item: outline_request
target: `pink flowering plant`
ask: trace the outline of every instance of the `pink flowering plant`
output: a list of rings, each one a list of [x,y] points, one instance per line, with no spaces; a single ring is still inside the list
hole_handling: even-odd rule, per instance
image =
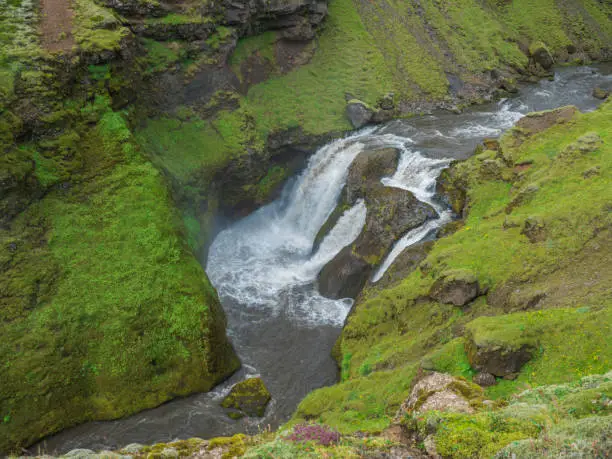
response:
[[[292,434],[285,439],[294,442],[314,442],[324,446],[328,446],[339,442],[340,438],[340,434],[336,431],[331,430],[329,427],[319,424],[299,424],[294,427]]]

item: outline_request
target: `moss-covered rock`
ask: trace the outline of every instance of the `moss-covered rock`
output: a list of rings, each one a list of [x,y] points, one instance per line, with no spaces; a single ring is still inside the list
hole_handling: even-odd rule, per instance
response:
[[[519,372],[523,365],[531,359],[538,343],[533,331],[524,331],[520,325],[514,327],[498,328],[497,321],[482,317],[470,323],[467,328],[466,351],[471,366],[475,369],[501,377],[511,375]]]
[[[234,409],[239,411],[248,416],[263,417],[267,405],[271,399],[271,395],[263,382],[262,378],[249,378],[234,385],[227,396],[224,399],[221,404],[224,408]]]
[[[443,273],[440,277],[432,286],[429,295],[436,300],[440,302],[457,306],[464,306],[476,298],[481,292],[478,280],[476,276],[468,271],[451,271]]]

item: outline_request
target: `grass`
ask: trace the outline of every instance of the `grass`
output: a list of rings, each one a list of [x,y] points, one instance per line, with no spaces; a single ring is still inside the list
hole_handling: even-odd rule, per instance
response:
[[[257,121],[257,129],[265,135],[277,130],[297,125],[302,126],[308,133],[319,134],[335,130],[347,130],[350,126],[344,116],[345,103],[344,98],[345,93],[350,93],[367,102],[374,104],[379,96],[393,89],[392,79],[385,69],[384,59],[373,38],[366,30],[361,19],[350,0],[334,0],[329,7],[329,15],[323,33],[319,39],[318,48],[310,63],[283,76],[272,78],[250,89],[247,96],[247,105]]]
[[[114,111],[103,101],[98,101],[99,123],[82,135],[78,144],[84,167],[79,178],[73,177],[71,189],[54,191],[19,215],[12,228],[1,232],[3,264],[12,263],[12,268],[3,273],[2,288],[8,297],[3,299],[0,322],[2,367],[0,374],[0,411],[5,421],[0,426],[0,451],[28,444],[44,435],[86,420],[115,418],[156,405],[176,396],[210,389],[219,379],[235,369],[238,363],[226,341],[224,322],[216,294],[185,242],[185,231],[160,172],[139,156],[123,116]],[[53,181],[53,170],[42,156],[35,152],[37,175],[46,174]]]
[[[197,115],[181,120],[174,118],[161,118],[149,120],[145,128],[139,131],[136,136],[143,150],[151,154],[156,162],[182,183],[188,182],[191,176],[198,173],[210,177],[232,159],[247,153],[247,146],[254,149],[261,149],[263,144],[257,133],[253,130],[248,111],[243,110],[220,112],[217,117],[211,120],[202,120]]]
[[[229,63],[235,74],[242,78],[241,71],[241,65],[246,59],[255,54],[266,60],[275,67],[276,61],[274,47],[277,40],[277,33],[274,31],[267,31],[261,34],[243,38],[239,40],[234,51],[229,58]]]

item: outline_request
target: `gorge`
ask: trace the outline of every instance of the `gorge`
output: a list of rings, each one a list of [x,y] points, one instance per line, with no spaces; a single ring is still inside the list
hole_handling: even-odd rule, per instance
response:
[[[460,457],[536,457],[569,454],[595,455],[610,449],[610,323],[611,108],[612,4],[599,0],[329,0],[8,0],[0,4],[0,455],[69,454],[80,457]],[[271,391],[268,409],[240,412],[226,399],[242,380]]]
[[[553,80],[521,87],[519,94],[509,99],[470,109],[461,114],[442,112],[407,120],[396,120],[377,127],[370,127],[325,145],[311,157],[305,170],[289,181],[278,199],[220,232],[214,240],[205,265],[211,281],[218,291],[228,319],[228,333],[244,368],[211,393],[188,397],[119,421],[84,424],[43,441],[39,447],[60,453],[79,448],[98,450],[116,449],[134,442],[147,444],[196,437],[206,438],[245,432],[254,434],[266,426],[277,427],[291,416],[300,400],[314,389],[337,382],[337,368],[331,357],[331,350],[351,306],[350,300],[328,300],[317,292],[316,275],[342,248],[354,241],[364,226],[366,209],[363,202],[346,211],[318,248],[313,248],[315,237],[338,201],[351,162],[362,151],[393,147],[402,150],[397,171],[383,181],[384,185],[408,189],[420,199],[435,206],[438,217],[405,234],[370,279],[376,283],[403,249],[435,235],[453,216],[450,208],[436,192],[435,182],[441,170],[454,160],[467,158],[484,137],[497,137],[527,113],[573,104],[588,113],[600,103],[591,93],[593,87],[612,87],[612,67],[607,64],[601,66],[557,69]],[[219,404],[231,385],[247,376],[262,376],[274,398],[264,417],[232,421]]]

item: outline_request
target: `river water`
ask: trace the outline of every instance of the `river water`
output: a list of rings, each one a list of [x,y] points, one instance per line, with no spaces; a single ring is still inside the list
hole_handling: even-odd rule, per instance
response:
[[[243,364],[242,369],[211,392],[179,399],[121,420],[83,424],[50,437],[32,448],[61,453],[75,448],[114,449],[135,442],[146,444],[195,437],[205,438],[242,432],[255,433],[268,427],[275,428],[287,419],[308,392],[337,382],[337,369],[330,352],[352,303],[348,300],[329,300],[318,295],[315,279],[320,269],[358,236],[367,216],[365,206],[361,201],[345,213],[317,249],[313,250],[315,236],[335,206],[353,159],[366,148],[395,147],[402,151],[396,174],[381,181],[386,185],[409,189],[418,198],[434,206],[440,217],[408,233],[397,243],[371,280],[376,281],[404,248],[433,235],[438,228],[452,218],[451,213],[435,195],[435,182],[439,173],[451,160],[467,158],[483,137],[497,137],[526,113],[572,104],[584,111],[594,110],[600,102],[590,94],[595,86],[612,89],[612,64],[589,67],[558,69],[553,80],[523,87],[516,97],[467,110],[462,115],[443,112],[406,120],[396,120],[377,127],[369,127],[323,146],[311,157],[305,170],[288,182],[280,198],[220,232],[214,240],[205,263],[207,273],[217,289],[228,319],[228,334]],[[218,404],[236,381],[255,375],[261,376],[274,397],[262,419],[247,418],[234,422]]]

